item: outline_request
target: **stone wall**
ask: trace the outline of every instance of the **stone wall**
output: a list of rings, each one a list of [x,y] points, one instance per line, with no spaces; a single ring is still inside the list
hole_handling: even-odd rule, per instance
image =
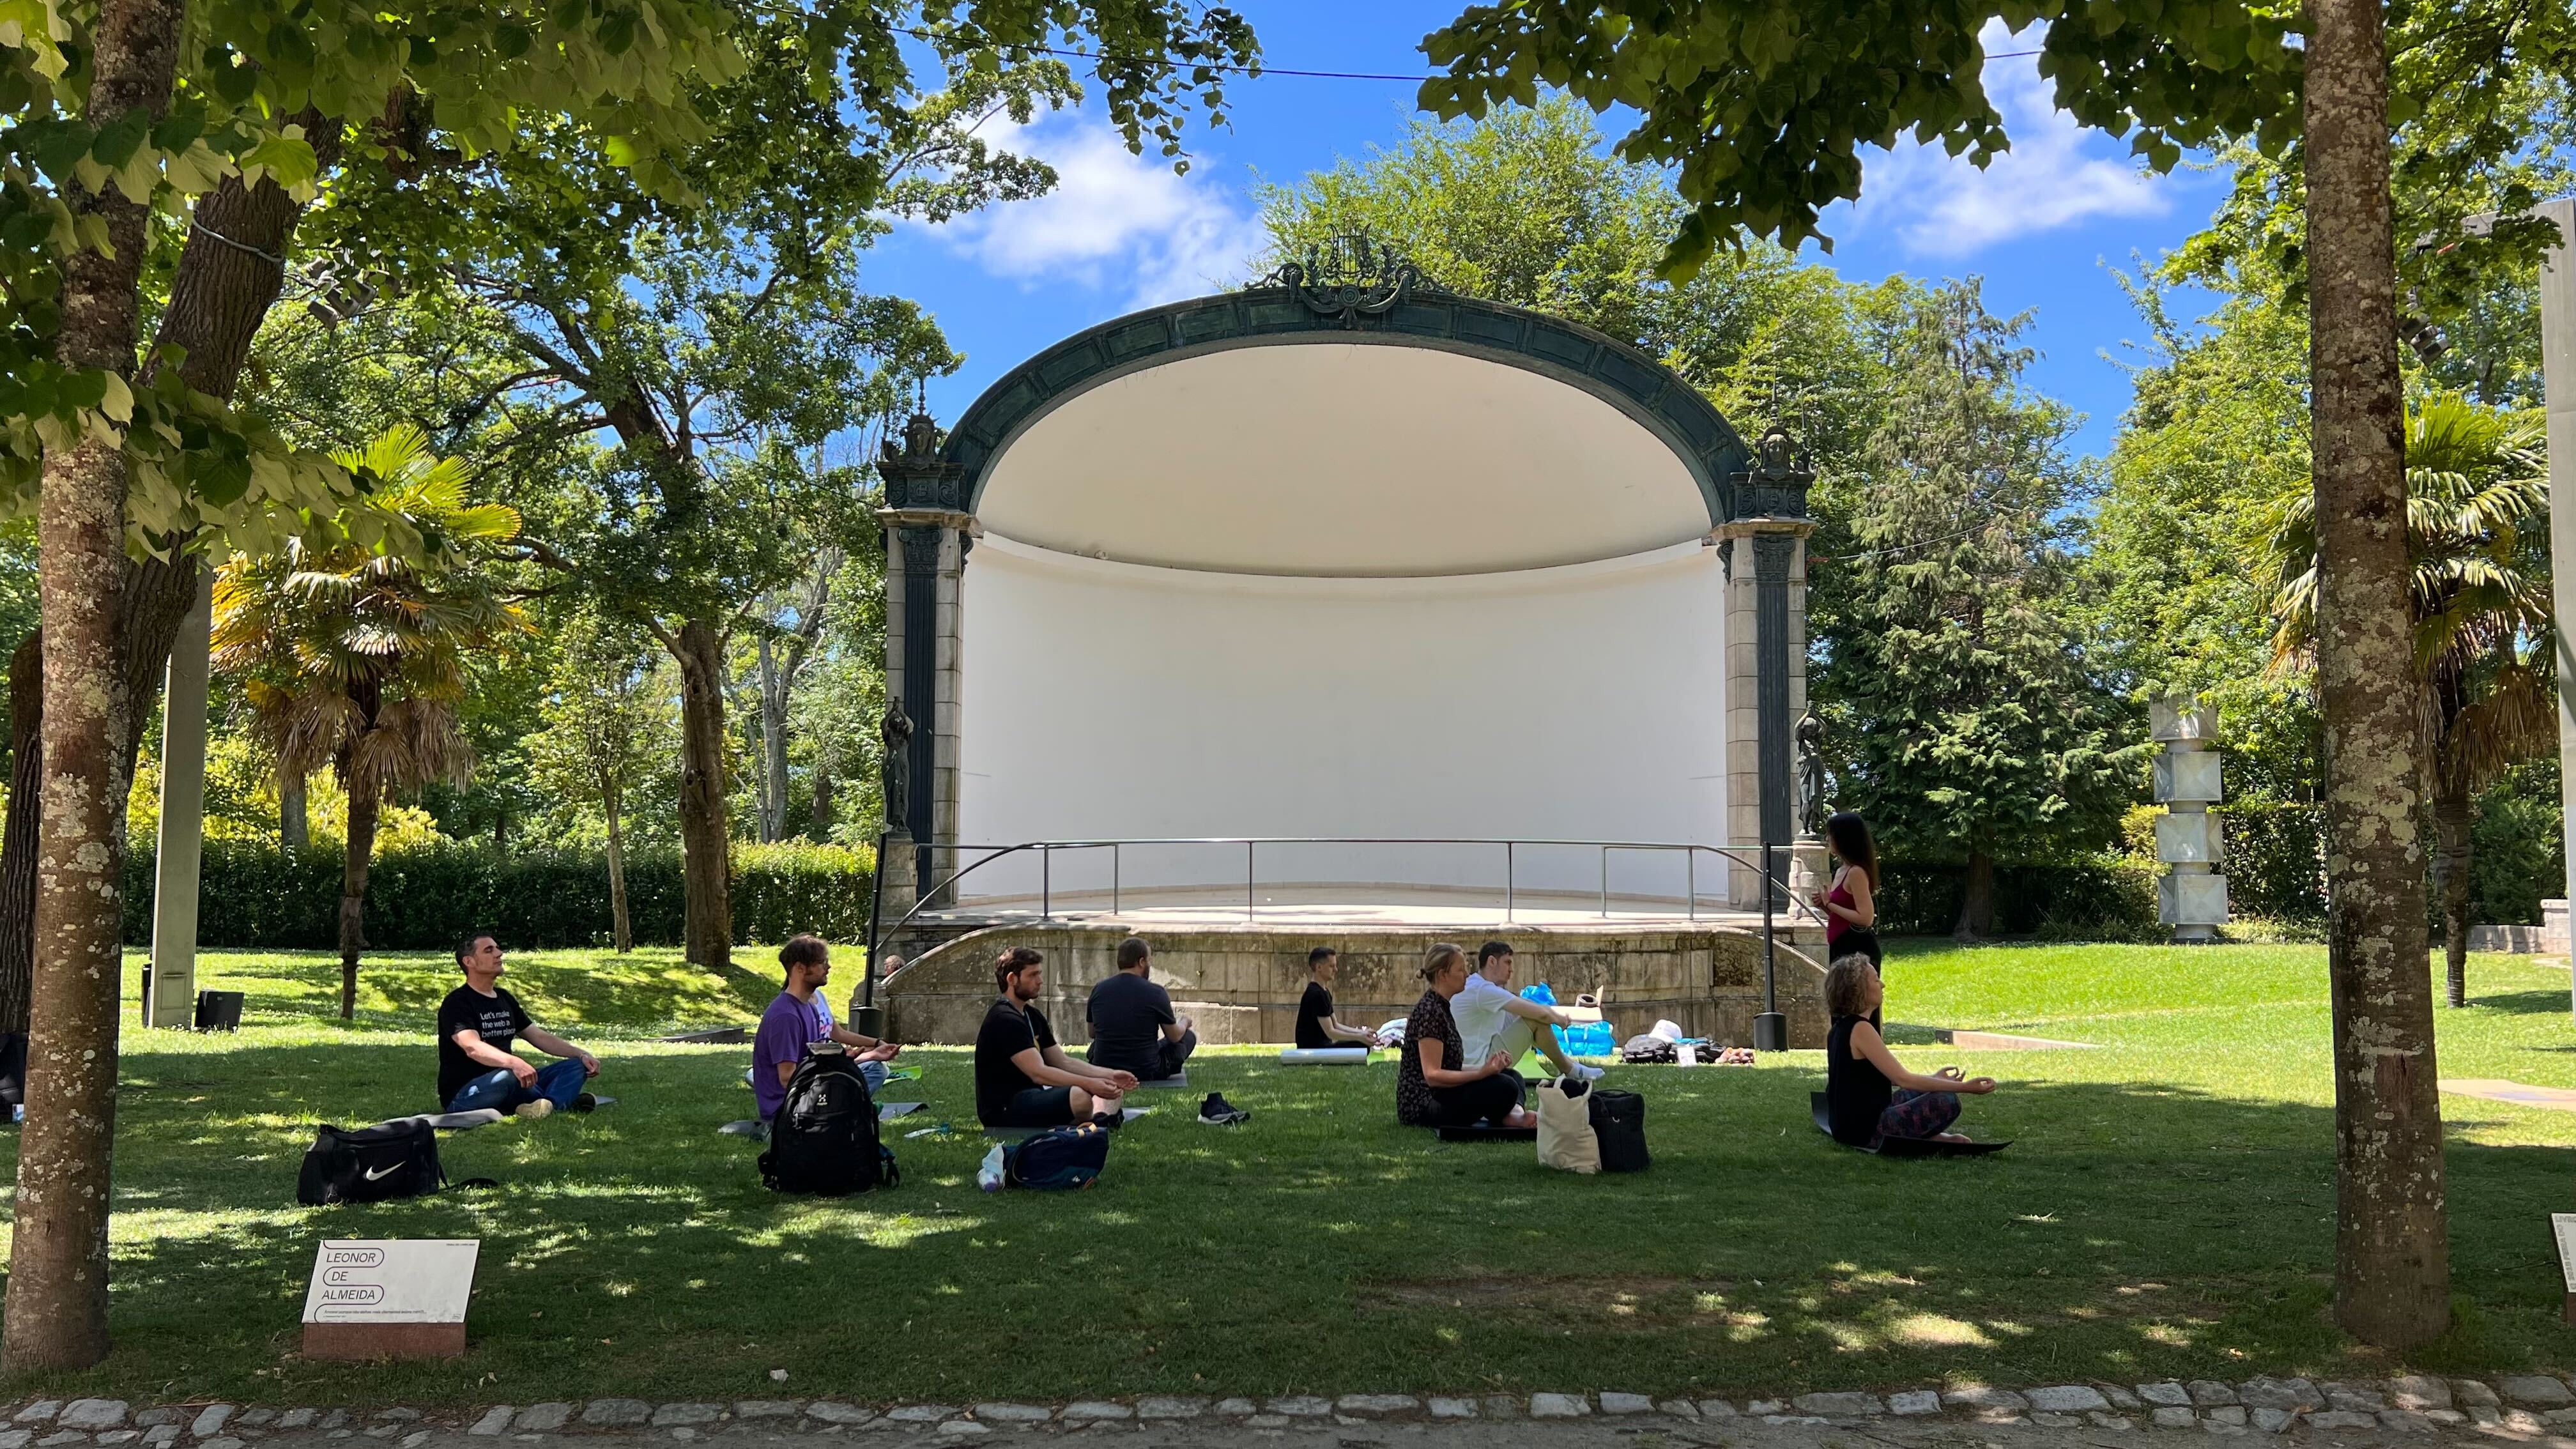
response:
[[[1473,952],[1486,936],[1431,928],[1285,931],[1247,925],[1154,933],[1154,972],[1207,1043],[1285,1043],[1292,1039],[1295,1004],[1306,980],[1306,952],[1320,942],[1341,951],[1336,1014],[1345,1023],[1374,1025],[1406,1014],[1423,990],[1419,969],[1431,944],[1448,939]],[[1762,942],[1757,934],[1716,928],[1642,929],[1612,925],[1518,929],[1500,935],[1516,948],[1515,988],[1546,980],[1564,1002],[1585,991],[1605,995],[1605,1013],[1623,1040],[1666,1018],[1721,1043],[1748,1045],[1763,999]],[[1129,932],[1118,925],[1045,924],[984,929],[938,946],[879,983],[892,1037],[907,1042],[970,1044],[994,993],[993,962],[1008,947],[1027,945],[1046,953],[1046,976],[1040,1005],[1067,1046],[1088,1040],[1083,1007],[1091,985],[1114,971],[1116,948]],[[1826,1024],[1821,1005],[1822,968],[1784,935],[1778,948],[1779,1000],[1795,1047],[1821,1047]]]

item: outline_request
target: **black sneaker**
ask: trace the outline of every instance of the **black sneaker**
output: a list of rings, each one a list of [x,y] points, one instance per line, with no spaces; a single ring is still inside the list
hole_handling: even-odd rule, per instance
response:
[[[571,1104],[571,1110],[577,1113],[588,1113],[594,1111],[599,1104],[596,1095],[586,1091],[577,1095]]]
[[[1104,1111],[1095,1113],[1091,1119],[1092,1124],[1106,1130],[1115,1131],[1122,1125],[1124,1118],[1123,1108],[1121,1111]]]
[[[1251,1114],[1246,1110],[1230,1105],[1219,1093],[1210,1093],[1203,1102],[1198,1119],[1205,1125],[1234,1125],[1248,1120]]]

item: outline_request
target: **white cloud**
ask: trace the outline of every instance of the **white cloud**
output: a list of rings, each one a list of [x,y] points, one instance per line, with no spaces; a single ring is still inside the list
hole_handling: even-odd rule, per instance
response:
[[[1938,147],[1905,142],[1890,153],[1865,157],[1863,193],[1851,214],[1858,225],[1890,229],[1907,251],[1960,257],[2003,239],[2061,228],[2099,216],[2160,216],[2170,210],[2169,181],[2144,173],[2121,140],[2084,128],[2054,104],[2052,84],[2039,76],[2035,55],[1988,60],[1983,74],[1990,101],[2001,114],[2012,145],[1982,170]],[[1999,21],[1989,21],[1980,38],[1988,53],[2038,49],[2043,33],[2037,27],[2016,36]]]
[[[1046,160],[1059,172],[1059,186],[1043,197],[988,209],[937,228],[944,241],[992,274],[1030,284],[1068,279],[1091,289],[1125,290],[1131,306],[1142,307],[1212,292],[1244,279],[1268,240],[1256,217],[1232,191],[1204,177],[1201,167],[1182,177],[1160,156],[1131,154],[1115,131],[1095,118],[1065,114],[996,138],[997,145]]]

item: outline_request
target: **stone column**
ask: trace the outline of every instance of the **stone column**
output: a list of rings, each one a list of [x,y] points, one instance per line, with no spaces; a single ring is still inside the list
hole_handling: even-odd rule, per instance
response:
[[[167,666],[151,954],[151,987],[144,1004],[145,1026],[181,1029],[193,1025],[196,989],[194,979],[199,917],[210,660],[211,571],[199,568],[195,601],[182,621]]]
[[[976,525],[967,509],[963,471],[940,456],[937,424],[923,412],[910,419],[901,450],[889,439],[878,465],[887,504],[878,515],[886,530],[885,613],[886,683],[889,708],[901,711],[912,727],[904,764],[906,819],[888,821],[890,851],[910,844],[931,847],[911,850],[914,866],[902,895],[929,896],[955,870],[959,796],[962,575]],[[953,902],[954,891],[936,891],[939,906]]]
[[[2217,927],[2228,923],[2227,879],[2218,870],[2224,856],[2222,821],[2208,811],[2223,795],[2221,759],[2215,744],[2218,731],[2217,711],[2190,695],[2162,697],[2151,702],[2151,737],[2165,748],[2154,761],[2154,799],[2168,806],[2168,813],[2156,819],[2157,859],[2171,868],[2159,878],[2160,923],[2172,926],[2177,943],[2204,943],[2217,940]]]
[[[1726,580],[1726,751],[1728,844],[1752,859],[1765,840],[1778,844],[1777,867],[1785,872],[1793,860],[1795,763],[1792,735],[1795,720],[1806,709],[1805,542],[1814,525],[1802,519],[1760,518],[1731,522],[1717,531]],[[1759,870],[1730,870],[1729,902],[1740,910],[1761,908]]]
[[[1750,466],[1730,476],[1729,521],[1713,532],[1726,573],[1726,760],[1729,845],[1757,858],[1763,841],[1779,846],[1773,870],[1785,876],[1795,835],[1794,722],[1806,709],[1806,538],[1814,531],[1805,506],[1814,468],[1783,428],[1775,426],[1758,441]],[[1730,903],[1740,909],[1761,909],[1764,889],[1758,868],[1730,871]],[[1772,898],[1785,905],[1785,883]]]

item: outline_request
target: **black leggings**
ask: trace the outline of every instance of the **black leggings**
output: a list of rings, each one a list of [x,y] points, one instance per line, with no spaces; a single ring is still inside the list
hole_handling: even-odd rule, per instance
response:
[[[1518,1073],[1507,1071],[1456,1087],[1430,1089],[1435,1108],[1432,1126],[1468,1126],[1487,1119],[1500,1126],[1513,1108],[1520,1106],[1524,1099],[1525,1083]]]

